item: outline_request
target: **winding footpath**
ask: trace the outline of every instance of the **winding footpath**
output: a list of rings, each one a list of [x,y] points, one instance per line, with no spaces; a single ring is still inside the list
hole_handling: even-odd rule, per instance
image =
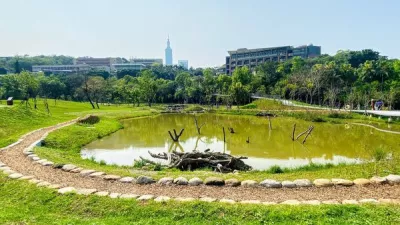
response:
[[[61,168],[56,168],[53,163],[38,157],[32,152],[33,147],[50,132],[65,126],[71,125],[78,120],[74,120],[53,126],[37,130],[24,136],[16,143],[0,150],[0,170],[12,179],[26,180],[39,186],[51,188],[62,194],[72,192],[85,195],[93,194],[115,198],[135,198],[139,200],[146,200],[165,201],[173,199],[177,201],[188,201],[197,200],[211,202],[217,201],[229,203],[278,204],[287,204],[291,205],[304,204],[349,204],[372,203],[387,203],[400,204],[400,175],[391,175],[385,178],[359,179],[354,181],[331,179],[320,179],[313,182],[303,180],[296,183],[288,181],[278,182],[271,180],[259,183],[252,181],[244,181],[240,183],[230,182],[234,187],[228,185],[228,180],[224,181],[225,185],[217,186],[211,182],[210,185],[201,184],[194,186],[189,184],[185,178],[174,179],[176,184],[170,179],[163,179],[158,182],[153,181],[148,184],[140,184],[152,179],[147,177],[131,178],[124,178],[114,175],[107,175],[101,172],[86,170],[70,165],[65,165]]]

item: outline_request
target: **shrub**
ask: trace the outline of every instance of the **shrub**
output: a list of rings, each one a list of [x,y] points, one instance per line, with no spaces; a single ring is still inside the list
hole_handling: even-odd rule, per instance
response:
[[[269,174],[270,173],[275,174],[284,173],[283,169],[279,166],[277,165],[275,165],[271,167],[267,170]]]
[[[92,125],[97,123],[101,120],[100,119],[98,116],[92,115],[87,116],[89,117],[79,120],[79,123],[84,124],[88,124]]]
[[[257,108],[257,104],[253,103],[252,103],[245,105],[240,107],[240,108],[245,109],[256,109]]]

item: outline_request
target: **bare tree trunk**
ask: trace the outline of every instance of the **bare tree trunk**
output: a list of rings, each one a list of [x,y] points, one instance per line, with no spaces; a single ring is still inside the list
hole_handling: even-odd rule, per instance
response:
[[[296,140],[295,139],[295,134],[296,126],[296,122],[293,127],[292,137],[292,141]]]
[[[203,124],[199,126],[198,123],[198,121],[196,115],[194,115],[195,124],[197,129],[198,135],[202,134],[201,133],[201,129],[205,124],[204,122]]]
[[[223,128],[223,132],[224,144],[226,141],[226,136],[224,126]]]

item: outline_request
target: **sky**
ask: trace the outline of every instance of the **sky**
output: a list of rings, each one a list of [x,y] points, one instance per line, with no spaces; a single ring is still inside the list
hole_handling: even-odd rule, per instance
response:
[[[290,45],[295,46],[310,44],[321,46],[323,54],[334,54],[339,50],[358,50],[371,48],[390,58],[400,58],[400,0],[287,0],[283,1],[271,0],[121,0],[0,0],[0,56],[31,55],[59,55],[105,57],[165,58],[166,41],[169,34],[175,64],[180,59],[189,60],[189,66],[198,67],[220,66],[224,64],[227,51],[242,48],[258,48]]]

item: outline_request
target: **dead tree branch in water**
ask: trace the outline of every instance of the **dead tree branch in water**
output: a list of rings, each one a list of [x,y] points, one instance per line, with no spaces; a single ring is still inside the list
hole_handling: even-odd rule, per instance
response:
[[[226,138],[225,129],[223,126],[222,130],[223,128],[223,134],[224,144],[226,142]]]
[[[181,129],[180,133],[178,135],[175,129],[173,129],[174,133],[174,137],[170,131],[168,131],[168,132],[171,138],[174,142],[179,142],[179,139],[182,134],[184,130],[185,129]]]
[[[295,134],[296,126],[296,122],[293,127],[292,137],[292,141],[296,140],[295,139]]]
[[[199,127],[198,122],[196,115],[194,115],[195,124],[197,129],[198,134],[200,135],[201,133],[201,129],[205,124],[205,122],[201,125]]]
[[[310,135],[314,128],[315,127],[311,126],[310,129],[309,129],[307,134],[305,138],[302,143],[303,145],[305,143],[309,135]]]
[[[301,133],[297,136],[295,140],[297,140],[302,136],[308,132],[311,128],[311,125],[307,130]]]
[[[228,126],[228,130],[229,130],[231,134],[234,134],[235,132],[233,128],[229,127]]]

